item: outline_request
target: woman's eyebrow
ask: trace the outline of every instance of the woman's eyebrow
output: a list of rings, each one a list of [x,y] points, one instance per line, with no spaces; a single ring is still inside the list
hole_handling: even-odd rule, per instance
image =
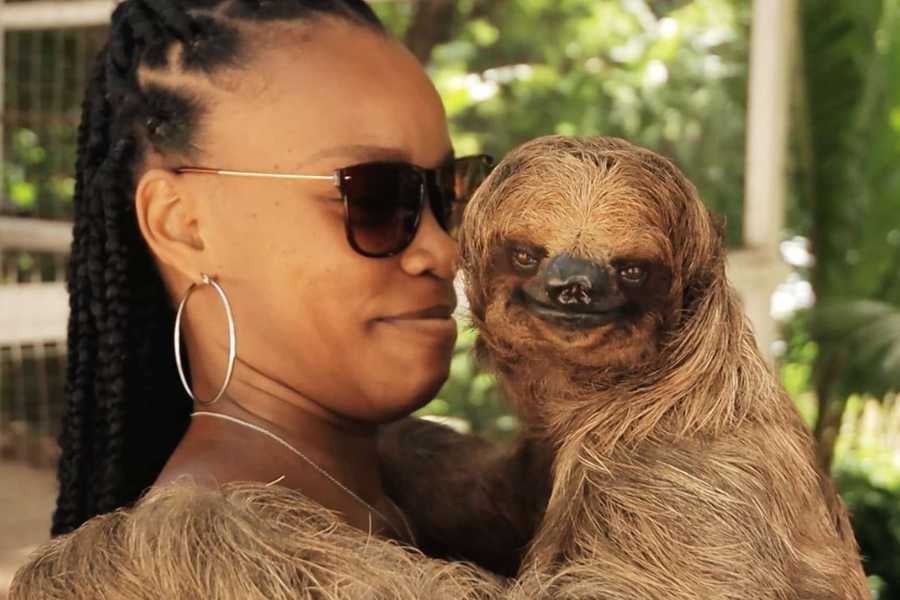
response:
[[[338,157],[361,162],[386,160],[387,161],[409,161],[409,156],[407,152],[401,149],[374,145],[356,144],[348,144],[331,147],[315,152],[307,157],[300,163],[299,168],[324,159]]]
[[[327,148],[316,152],[308,156],[299,164],[298,169],[303,169],[306,165],[330,158],[338,157],[360,162],[379,161],[394,161],[411,162],[408,152],[402,149],[375,145],[355,144],[348,144]],[[438,165],[444,165],[453,161],[456,153],[451,146]]]

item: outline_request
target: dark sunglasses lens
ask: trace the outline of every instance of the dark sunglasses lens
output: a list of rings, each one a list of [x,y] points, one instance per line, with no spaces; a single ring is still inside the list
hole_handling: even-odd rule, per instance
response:
[[[408,165],[396,163],[369,163],[341,169],[341,187],[347,206],[348,231],[351,243],[357,251],[370,256],[386,256],[400,251],[410,243],[414,236],[420,219],[423,184],[422,175]]]
[[[455,239],[466,206],[471,197],[493,168],[493,159],[485,154],[458,158],[450,165],[438,171],[438,190],[432,191],[432,209],[442,227]]]

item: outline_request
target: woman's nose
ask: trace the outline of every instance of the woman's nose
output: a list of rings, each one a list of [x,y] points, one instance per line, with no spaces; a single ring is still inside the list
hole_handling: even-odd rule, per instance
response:
[[[419,228],[414,239],[402,256],[406,271],[422,272],[429,271],[443,279],[451,280],[455,277],[458,261],[458,251],[456,242],[439,223],[430,206],[426,205],[423,211]]]

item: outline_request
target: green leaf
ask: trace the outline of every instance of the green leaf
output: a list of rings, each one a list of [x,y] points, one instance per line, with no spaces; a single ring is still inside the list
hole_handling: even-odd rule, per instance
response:
[[[22,208],[27,209],[33,208],[35,204],[37,196],[35,186],[28,182],[20,181],[13,183],[10,187],[10,198],[14,204]]]

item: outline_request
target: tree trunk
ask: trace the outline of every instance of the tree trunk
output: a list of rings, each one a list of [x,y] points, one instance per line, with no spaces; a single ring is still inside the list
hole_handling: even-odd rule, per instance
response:
[[[456,9],[454,0],[419,0],[416,4],[415,11],[406,34],[405,42],[407,46],[423,65],[429,62],[434,47],[451,39],[454,30]]]
[[[842,394],[836,396],[835,389],[836,379],[841,370],[844,361],[839,357],[833,356],[817,359],[815,388],[818,411],[813,431],[816,444],[816,458],[824,473],[830,473],[834,456],[834,450],[847,402],[846,396]]]

